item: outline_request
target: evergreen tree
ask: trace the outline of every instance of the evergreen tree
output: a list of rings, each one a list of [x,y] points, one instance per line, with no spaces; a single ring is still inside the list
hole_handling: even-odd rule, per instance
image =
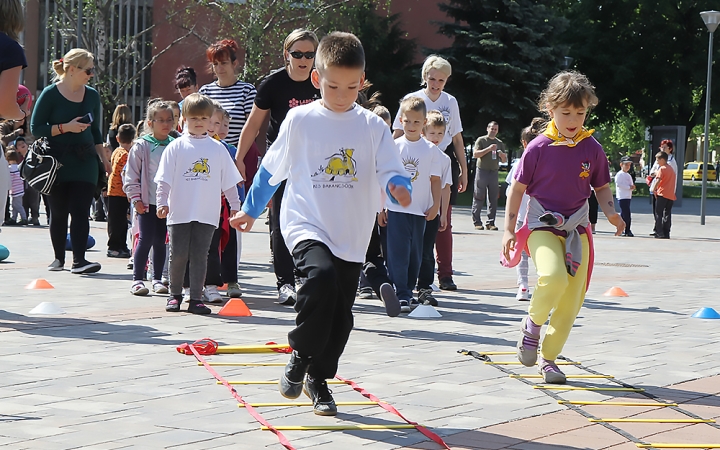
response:
[[[477,136],[485,134],[487,123],[492,120],[499,121],[501,135],[513,148],[519,139],[519,131],[530,123],[531,119],[539,114],[536,106],[539,95],[550,77],[562,69],[565,53],[565,46],[556,44],[556,37],[565,29],[567,22],[561,15],[556,14],[547,7],[548,0],[449,0],[439,8],[456,22],[442,24],[440,29],[442,33],[454,39],[452,46],[439,52],[453,65],[453,73],[448,85],[448,91],[458,98],[465,135]]]

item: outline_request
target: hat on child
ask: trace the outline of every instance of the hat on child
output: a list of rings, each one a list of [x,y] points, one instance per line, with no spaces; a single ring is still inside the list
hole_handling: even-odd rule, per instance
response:
[[[629,162],[632,162],[632,159],[628,156],[623,156],[624,157],[621,157],[620,161],[621,165],[623,163]]]

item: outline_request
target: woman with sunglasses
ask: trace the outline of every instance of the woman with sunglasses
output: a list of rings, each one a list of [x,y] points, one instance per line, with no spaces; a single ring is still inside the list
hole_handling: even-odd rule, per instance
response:
[[[50,235],[56,259],[47,267],[51,272],[64,270],[65,260],[66,234],[68,227],[68,216],[71,217],[70,232],[73,254],[72,273],[81,274],[98,272],[102,266],[98,263],[86,261],[85,255],[89,231],[89,210],[94,197],[101,170],[110,171],[110,165],[103,147],[103,138],[99,127],[101,111],[100,96],[96,90],[86,85],[94,75],[94,55],[87,50],[76,48],[66,53],[63,58],[52,62],[55,83],[45,88],[37,100],[31,120],[31,131],[35,137],[47,137],[51,153],[62,165],[58,171],[56,183],[50,196]]]
[[[253,107],[247,122],[241,134],[236,157],[236,164],[243,177],[251,183],[257,168],[257,161],[248,162],[246,155],[257,137],[261,129],[265,127],[269,120],[266,137],[268,147],[277,138],[280,126],[290,109],[313,101],[320,98],[320,91],[312,85],[310,77],[318,44],[317,36],[311,31],[303,29],[296,29],[287,36],[284,42],[283,58],[285,67],[273,72],[265,78],[259,86]],[[280,208],[285,186],[284,181],[273,196],[270,215],[271,241],[274,268],[277,279],[278,299],[279,304],[293,305],[295,301],[295,269],[293,260],[280,231]]]

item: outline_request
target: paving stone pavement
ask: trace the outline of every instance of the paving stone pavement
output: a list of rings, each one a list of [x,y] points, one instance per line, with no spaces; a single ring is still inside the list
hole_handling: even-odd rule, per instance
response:
[[[284,343],[295,318],[293,310],[276,304],[266,228],[258,221],[256,230],[244,236],[240,281],[253,316],[240,318],[165,313],[163,296],[133,297],[129,292],[131,275],[124,260],[105,258],[105,223],[90,223],[98,244],[88,257],[104,264],[101,273],[84,276],[45,271],[52,258],[47,227],[3,227],[0,242],[10,248],[10,259],[0,264],[0,446],[13,449],[118,449],[122,448],[237,449],[282,448],[272,433],[259,430],[259,424],[191,357],[176,353],[176,345],[208,336],[223,344]],[[473,230],[469,208],[454,209],[456,292],[438,292],[442,319],[387,318],[378,299],[356,301],[354,330],[340,364],[339,375],[352,379],[411,419],[429,427],[454,448],[491,449],[636,449],[627,439],[565,408],[547,395],[457,350],[514,350],[520,320],[528,304],[515,301],[515,272],[498,265],[501,232]],[[717,289],[720,201],[709,200],[707,225],[699,226],[698,201],[688,200],[673,215],[673,240],[649,239],[652,218],[646,198],[634,200],[633,238],[612,237],[607,222],[598,223],[596,268],[587,298],[563,354],[593,369],[682,404],[685,409],[706,418],[720,417],[720,359],[716,357],[720,333],[720,321],[691,319],[690,315],[704,305],[720,310]],[[294,448],[345,449],[441,448],[414,430],[378,431],[285,431]],[[371,424],[403,423],[377,406],[345,406],[336,418],[315,417],[306,407],[264,407],[258,411],[274,425]],[[625,424],[621,429],[648,442],[720,442],[720,429],[704,424]],[[227,380],[277,380],[282,367],[215,367]],[[250,402],[283,402],[274,385],[236,386],[238,393]],[[213,362],[286,362],[284,354],[209,356]],[[28,315],[31,308],[46,300],[63,308],[68,314],[49,317]],[[670,417],[671,411],[595,409],[591,413]],[[605,400],[612,395],[587,391],[560,393],[573,400]],[[347,386],[332,386],[337,401],[366,400]],[[26,290],[26,284],[43,277],[56,287],[52,290]],[[630,294],[626,299],[601,295],[612,286],[619,286]],[[606,385],[602,380],[572,380],[575,385]],[[514,372],[532,374],[534,370],[508,365]],[[567,373],[578,374],[580,369],[567,367]],[[512,355],[492,359],[513,361]]]

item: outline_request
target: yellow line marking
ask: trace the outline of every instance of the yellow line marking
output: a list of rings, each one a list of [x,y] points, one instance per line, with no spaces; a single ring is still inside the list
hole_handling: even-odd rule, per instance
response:
[[[720,444],[688,444],[666,443],[654,443],[644,444],[636,443],[635,445],[639,448],[657,448],[680,449],[699,449],[716,448],[720,448]]]
[[[586,405],[613,406],[622,406],[645,407],[663,407],[678,406],[678,403],[671,403],[629,402],[613,402],[609,401],[605,402],[601,401],[572,401],[558,400],[559,404]]]
[[[266,380],[268,381],[246,381],[227,381],[228,384],[233,385],[274,385],[278,384],[278,381]],[[327,384],[334,384],[343,385],[347,383],[337,380],[327,380]],[[224,384],[217,380],[216,384]]]
[[[611,379],[615,377],[611,375],[588,375],[582,374],[584,375],[566,375],[566,379]],[[508,376],[511,378],[542,378],[542,375],[536,374],[516,374]]]
[[[304,407],[313,406],[313,402],[276,402],[274,403],[250,403],[250,406],[255,407]],[[354,406],[373,405],[377,405],[379,402],[365,401],[352,401],[348,402],[336,402],[336,406]],[[243,404],[238,404],[238,407],[243,408],[246,406]]]
[[[341,425],[297,426],[274,426],[275,430],[290,431],[294,430],[299,431],[333,430],[378,430],[401,429],[415,429],[414,425],[399,424],[397,425]],[[270,430],[270,428],[262,425],[261,430],[266,431]]]
[[[598,422],[611,423],[615,422],[632,423],[715,423],[715,420],[709,419],[655,419],[649,418],[645,419],[637,418],[606,418],[602,419],[587,419],[592,422],[600,423]]]
[[[286,363],[245,363],[223,362],[208,362],[207,364],[211,366],[279,366],[286,366]],[[203,363],[197,363],[198,366],[203,366]]]
[[[533,389],[561,390],[576,390],[599,391],[616,391],[639,392],[644,392],[644,389],[640,388],[630,388],[598,387],[590,387],[570,386],[556,385],[552,386],[542,385],[534,385]]]
[[[236,346],[219,346],[215,353],[216,354],[228,354],[251,353],[275,353],[274,350],[281,349],[289,349],[290,347],[286,344],[275,344],[271,345],[264,345],[256,346],[258,345]]]
[[[503,361],[498,362],[492,361],[485,361],[484,364],[493,365],[521,365],[523,364],[518,361],[509,361],[501,362]],[[579,365],[582,363],[578,362],[574,362],[556,361],[556,365]]]

